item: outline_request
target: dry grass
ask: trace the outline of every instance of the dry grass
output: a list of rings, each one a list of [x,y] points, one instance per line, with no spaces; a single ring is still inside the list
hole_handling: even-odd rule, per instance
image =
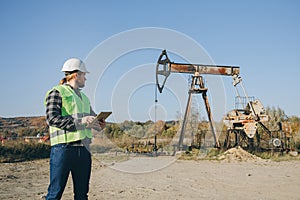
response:
[[[30,142],[30,143],[22,141],[10,141],[5,143],[5,144],[0,146],[0,162],[17,162],[31,160],[43,158],[48,158],[50,155],[50,146],[49,144],[39,143]]]

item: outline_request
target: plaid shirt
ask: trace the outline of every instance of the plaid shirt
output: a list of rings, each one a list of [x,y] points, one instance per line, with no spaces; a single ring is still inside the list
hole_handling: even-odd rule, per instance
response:
[[[62,103],[62,99],[59,92],[58,91],[54,89],[49,94],[46,99],[46,120],[48,125],[51,126],[66,130],[67,131],[76,131],[76,125],[77,127],[81,126],[81,119],[75,119],[71,116],[62,116],[61,113]],[[91,109],[91,113],[90,113],[92,116],[96,116],[96,113]]]

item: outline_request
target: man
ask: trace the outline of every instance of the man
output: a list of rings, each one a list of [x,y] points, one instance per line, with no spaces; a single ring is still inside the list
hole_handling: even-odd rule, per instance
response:
[[[68,179],[69,173],[71,172],[73,183],[74,199],[83,200],[88,199],[89,182],[91,171],[91,155],[89,151],[89,145],[91,142],[92,135],[91,128],[99,130],[103,129],[105,126],[105,121],[101,121],[97,123],[89,124],[94,120],[96,115],[92,109],[88,98],[80,89],[84,87],[86,79],[85,76],[88,72],[84,63],[80,59],[72,58],[65,62],[61,71],[65,72],[65,77],[60,81],[60,85],[56,86],[47,93],[45,98],[46,112],[46,120],[49,126],[51,147],[50,162],[50,183],[48,189],[47,200],[61,199],[65,187]],[[86,127],[90,124],[90,129]]]

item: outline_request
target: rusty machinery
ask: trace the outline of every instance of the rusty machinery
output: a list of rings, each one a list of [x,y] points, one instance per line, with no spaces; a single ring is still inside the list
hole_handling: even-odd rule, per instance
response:
[[[191,102],[191,96],[194,94],[202,94],[210,126],[216,147],[221,147],[220,142],[213,125],[212,118],[212,114],[208,100],[207,93],[208,89],[204,85],[202,74],[232,76],[233,80],[233,85],[236,91],[236,108],[226,114],[223,120],[228,128],[223,139],[222,144],[224,148],[229,148],[237,146],[241,146],[249,150],[254,150],[254,148],[270,150],[271,149],[290,150],[292,149],[291,144],[291,125],[287,122],[279,122],[279,129],[271,132],[262,122],[269,122],[269,117],[266,113],[262,103],[257,99],[248,96],[242,83],[242,79],[239,75],[241,69],[237,66],[229,66],[209,65],[197,64],[175,63],[170,61],[165,50],[163,50],[157,62],[156,71],[156,85],[161,94],[168,77],[171,73],[185,73],[192,74],[192,79],[188,94],[189,94],[178,144],[178,149],[182,149],[185,127],[186,129],[187,117]],[[240,86],[245,96],[240,96],[237,86]],[[159,76],[163,77],[162,83],[159,83]]]
[[[223,145],[226,149],[237,146],[241,146],[245,149],[250,151],[259,150],[282,150],[290,148],[291,126],[286,122],[279,122],[278,124],[279,126],[277,130],[271,131],[262,123],[264,122],[268,122],[269,118],[261,102],[253,97],[249,97],[246,92],[242,83],[242,78],[234,74],[233,79],[233,84],[236,90],[236,100],[235,109],[229,112],[225,115],[224,120],[225,124],[228,128],[225,135]],[[242,89],[245,96],[241,96],[237,87],[239,85]]]
[[[220,146],[219,140],[214,127],[212,120],[212,114],[207,95],[208,88],[205,87],[203,79],[202,74],[216,75],[233,76],[239,76],[239,66],[229,66],[209,65],[197,64],[175,63],[170,61],[167,55],[166,50],[163,50],[157,62],[156,71],[156,84],[158,89],[161,94],[165,84],[168,77],[171,73],[183,73],[192,74],[192,79],[189,91],[188,92],[188,99],[185,112],[180,134],[178,145],[178,149],[182,151],[184,135],[187,121],[187,117],[189,110],[191,102],[191,96],[194,94],[202,94],[202,96],[205,106],[209,122],[212,132],[214,140],[215,147],[219,148]],[[163,79],[162,83],[158,83],[161,78],[158,77],[162,77]]]

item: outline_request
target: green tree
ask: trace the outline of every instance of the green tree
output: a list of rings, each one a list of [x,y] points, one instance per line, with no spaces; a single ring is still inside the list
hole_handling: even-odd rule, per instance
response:
[[[281,122],[285,121],[287,117],[285,113],[281,108],[277,107],[278,108],[272,107],[273,108],[267,107],[266,109],[266,113],[269,117],[269,121],[267,125],[270,130],[278,130],[279,128],[278,123]]]

